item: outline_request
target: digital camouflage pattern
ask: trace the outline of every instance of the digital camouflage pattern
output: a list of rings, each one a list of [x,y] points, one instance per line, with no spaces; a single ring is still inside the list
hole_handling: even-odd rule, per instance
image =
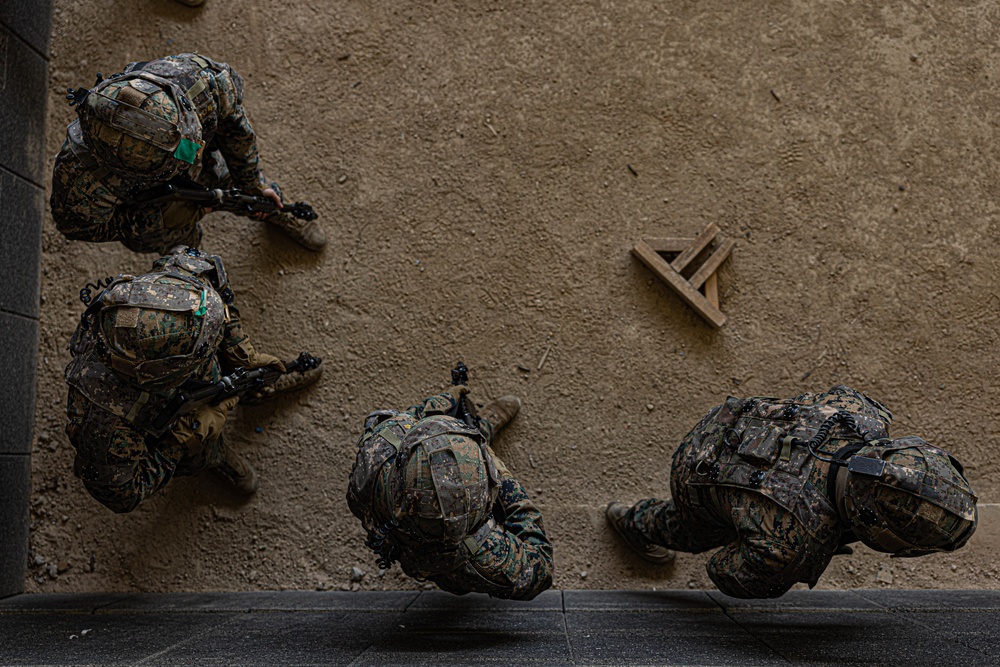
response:
[[[155,364],[156,359],[188,355],[209,326],[193,327],[201,301],[200,295],[196,301],[166,303],[172,309],[159,316],[152,304],[138,309],[120,305],[104,311],[97,306],[82,318],[70,343],[72,358],[65,375],[69,389],[66,432],[77,453],[74,470],[94,498],[117,513],[130,511],[166,484],[173,475],[189,475],[222,463],[223,445],[218,437],[205,438],[200,422],[225,420],[225,410],[214,405],[183,417],[165,434],[157,438],[144,431],[176,393],[177,381],[139,383],[134,376],[117,371],[110,349],[114,344],[127,353],[129,336],[146,341],[138,346],[143,357]],[[223,319],[217,334],[204,341],[205,349],[188,377],[212,382],[257,355],[244,331],[218,256],[179,254],[157,260],[153,273],[135,277],[134,281],[146,286],[145,278],[180,280],[186,285],[198,284],[198,292],[229,302],[221,311],[206,310],[202,318],[219,311]],[[198,433],[200,438],[180,437],[176,433]],[[124,334],[127,328],[139,333]]]
[[[722,546],[707,563],[709,577],[724,594],[741,598],[771,598],[781,596],[798,581],[814,586],[839,546],[855,539],[841,519],[828,491],[830,464],[810,456],[804,446],[787,446],[782,442],[786,433],[808,440],[825,419],[841,409],[853,415],[871,438],[887,438],[892,415],[883,405],[841,384],[822,394],[804,394],[789,400],[766,398],[739,399],[730,397],[724,405],[713,408],[685,438],[673,457],[670,500],[646,499],[633,506],[628,515],[630,527],[650,542],[680,551],[697,553]],[[861,445],[858,435],[839,425],[819,450],[828,456],[848,445]]]
[[[136,205],[128,203],[135,195],[157,184],[140,173],[117,172],[101,164],[88,144],[79,118],[68,125],[66,140],[55,159],[51,208],[58,229],[69,239],[97,242],[119,241],[135,252],[165,252],[176,245],[198,246],[201,236],[199,221],[205,214],[202,208],[187,202],[152,205]],[[258,193],[270,185],[260,170],[256,137],[243,106],[243,80],[230,66],[196,54],[182,54],[140,63],[129,63],[125,73],[145,73],[175,83],[193,103],[201,129],[201,142],[204,146],[195,162],[187,167],[183,174],[208,188],[236,187],[248,193]],[[127,152],[130,146],[139,152],[142,142],[127,142],[119,150]]]
[[[919,438],[913,436],[894,440],[889,446],[865,447],[856,456],[882,460],[887,464],[882,478],[851,475],[846,483],[844,501],[847,517],[855,534],[871,548],[900,556],[915,556],[940,551],[953,551],[964,546],[975,531],[977,523],[977,499],[964,475],[961,464],[944,450],[933,446]]]
[[[449,392],[429,397],[403,411],[380,411],[370,414],[358,444],[357,460],[351,474],[348,499],[352,512],[365,523],[369,533],[369,545],[398,562],[409,577],[432,580],[442,589],[458,595],[476,591],[500,598],[529,600],[552,585],[552,548],[543,528],[541,513],[490,446],[494,433],[493,424],[481,419],[479,429],[488,459],[474,455],[469,445],[477,436],[460,421],[445,417],[456,410],[456,400]],[[432,460],[434,451],[453,446],[463,478],[454,485],[478,487],[478,481],[495,476],[499,483],[492,507],[470,502],[471,513],[457,522],[466,535],[459,537],[457,527],[445,527],[440,537],[419,537],[420,533],[433,535],[441,521],[425,521],[400,527],[407,521],[405,516],[386,517],[394,482],[400,489],[400,476],[408,478],[406,485],[425,492],[403,502],[407,512],[440,517],[440,505],[431,486],[430,460],[416,461],[398,471],[391,463],[396,448],[384,446],[386,430],[390,432],[389,440],[402,442],[409,432],[432,424],[446,440],[429,449]]]
[[[139,68],[105,78],[89,91],[77,105],[80,126],[86,145],[100,165],[126,177],[141,178],[146,181],[166,180],[176,175],[199,158],[204,147],[201,124],[194,106],[176,82]]]

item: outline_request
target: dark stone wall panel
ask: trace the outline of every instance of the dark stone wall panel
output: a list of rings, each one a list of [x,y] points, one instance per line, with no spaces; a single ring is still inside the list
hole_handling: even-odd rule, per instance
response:
[[[0,169],[0,209],[3,213],[3,232],[0,236],[0,285],[5,286],[0,291],[0,310],[34,318],[39,318],[39,280],[41,229],[45,203],[43,190],[10,172]]]
[[[33,48],[48,58],[50,44],[52,4],[52,0],[4,0],[0,5],[0,22],[17,34]]]
[[[3,426],[0,430],[0,454],[30,454],[35,404],[35,383],[37,352],[38,324],[36,320],[0,311],[0,405],[4,406]],[[0,503],[0,520],[3,513],[3,505]]]
[[[30,483],[30,455],[18,455],[0,454],[0,517],[0,597],[23,592],[28,550]]]
[[[45,137],[44,126],[46,114],[47,90],[47,61],[5,26],[0,23],[0,110],[0,164],[37,184],[44,183],[45,147]],[[11,3],[3,2],[4,6],[8,4],[23,4],[18,2]]]

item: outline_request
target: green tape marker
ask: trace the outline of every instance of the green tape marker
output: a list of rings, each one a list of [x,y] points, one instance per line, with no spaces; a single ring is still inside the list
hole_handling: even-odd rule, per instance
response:
[[[204,316],[207,311],[206,298],[207,294],[206,290],[202,290],[200,300],[200,306],[194,313],[195,316],[200,317]]]
[[[178,145],[173,154],[174,157],[189,164],[193,164],[202,145],[185,138],[181,138]]]

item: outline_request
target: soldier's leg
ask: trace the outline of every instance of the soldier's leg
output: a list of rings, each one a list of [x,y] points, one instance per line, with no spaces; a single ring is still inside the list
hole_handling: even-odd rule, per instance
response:
[[[313,251],[320,251],[327,243],[326,235],[318,220],[303,220],[287,213],[277,212],[266,217],[264,221],[307,249]],[[284,203],[285,200],[279,185],[261,173],[261,184],[266,188],[271,188]]]
[[[629,509],[624,519],[626,528],[649,543],[684,552],[697,553],[726,544],[733,539],[733,532],[730,527],[717,524],[712,516],[679,504],[672,499],[665,500],[650,498],[638,502]]]
[[[171,427],[169,433],[162,438],[164,446],[172,445],[180,454],[175,475],[193,475],[205,469],[213,470],[227,481],[239,492],[246,495],[254,494],[258,485],[258,476],[252,465],[242,456],[226,446],[222,436],[222,432],[229,411],[235,407],[239,399],[233,396],[217,406],[205,405],[195,412],[180,418]]]
[[[123,245],[135,252],[158,252],[162,255],[168,254],[169,250],[178,245],[198,247],[201,241],[202,233],[199,221],[205,214],[204,208],[185,202],[174,202],[166,205],[129,209],[122,214],[118,231]]]
[[[479,429],[487,439],[487,443],[492,443],[497,434],[511,422],[517,415],[521,406],[521,400],[516,395],[505,395],[486,404],[479,412]]]
[[[162,488],[171,478],[174,465],[172,460],[152,448],[143,459],[137,462],[119,459],[111,454],[108,464],[95,466],[78,455],[75,461],[75,474],[80,477],[89,494],[99,502],[118,514],[132,511],[147,497]]]

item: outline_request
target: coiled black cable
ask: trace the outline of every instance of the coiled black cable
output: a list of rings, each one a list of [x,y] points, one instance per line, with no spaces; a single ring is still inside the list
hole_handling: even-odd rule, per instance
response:
[[[377,557],[376,564],[380,569],[388,570],[397,559],[397,550],[396,546],[388,541],[388,534],[400,524],[394,519],[376,526],[370,531],[366,540],[365,545],[375,553]]]
[[[114,278],[110,276],[105,278],[99,279],[94,283],[88,283],[80,290],[79,295],[80,300],[85,306],[89,306],[93,300],[92,291],[96,290],[100,291],[105,289],[113,282]]]
[[[816,451],[829,437],[831,431],[836,424],[843,424],[866,443],[871,439],[869,432],[861,427],[853,415],[845,411],[839,411],[826,419],[817,430],[813,437],[805,443],[811,455],[821,461],[840,466],[848,465],[846,460],[832,457],[824,457]]]

